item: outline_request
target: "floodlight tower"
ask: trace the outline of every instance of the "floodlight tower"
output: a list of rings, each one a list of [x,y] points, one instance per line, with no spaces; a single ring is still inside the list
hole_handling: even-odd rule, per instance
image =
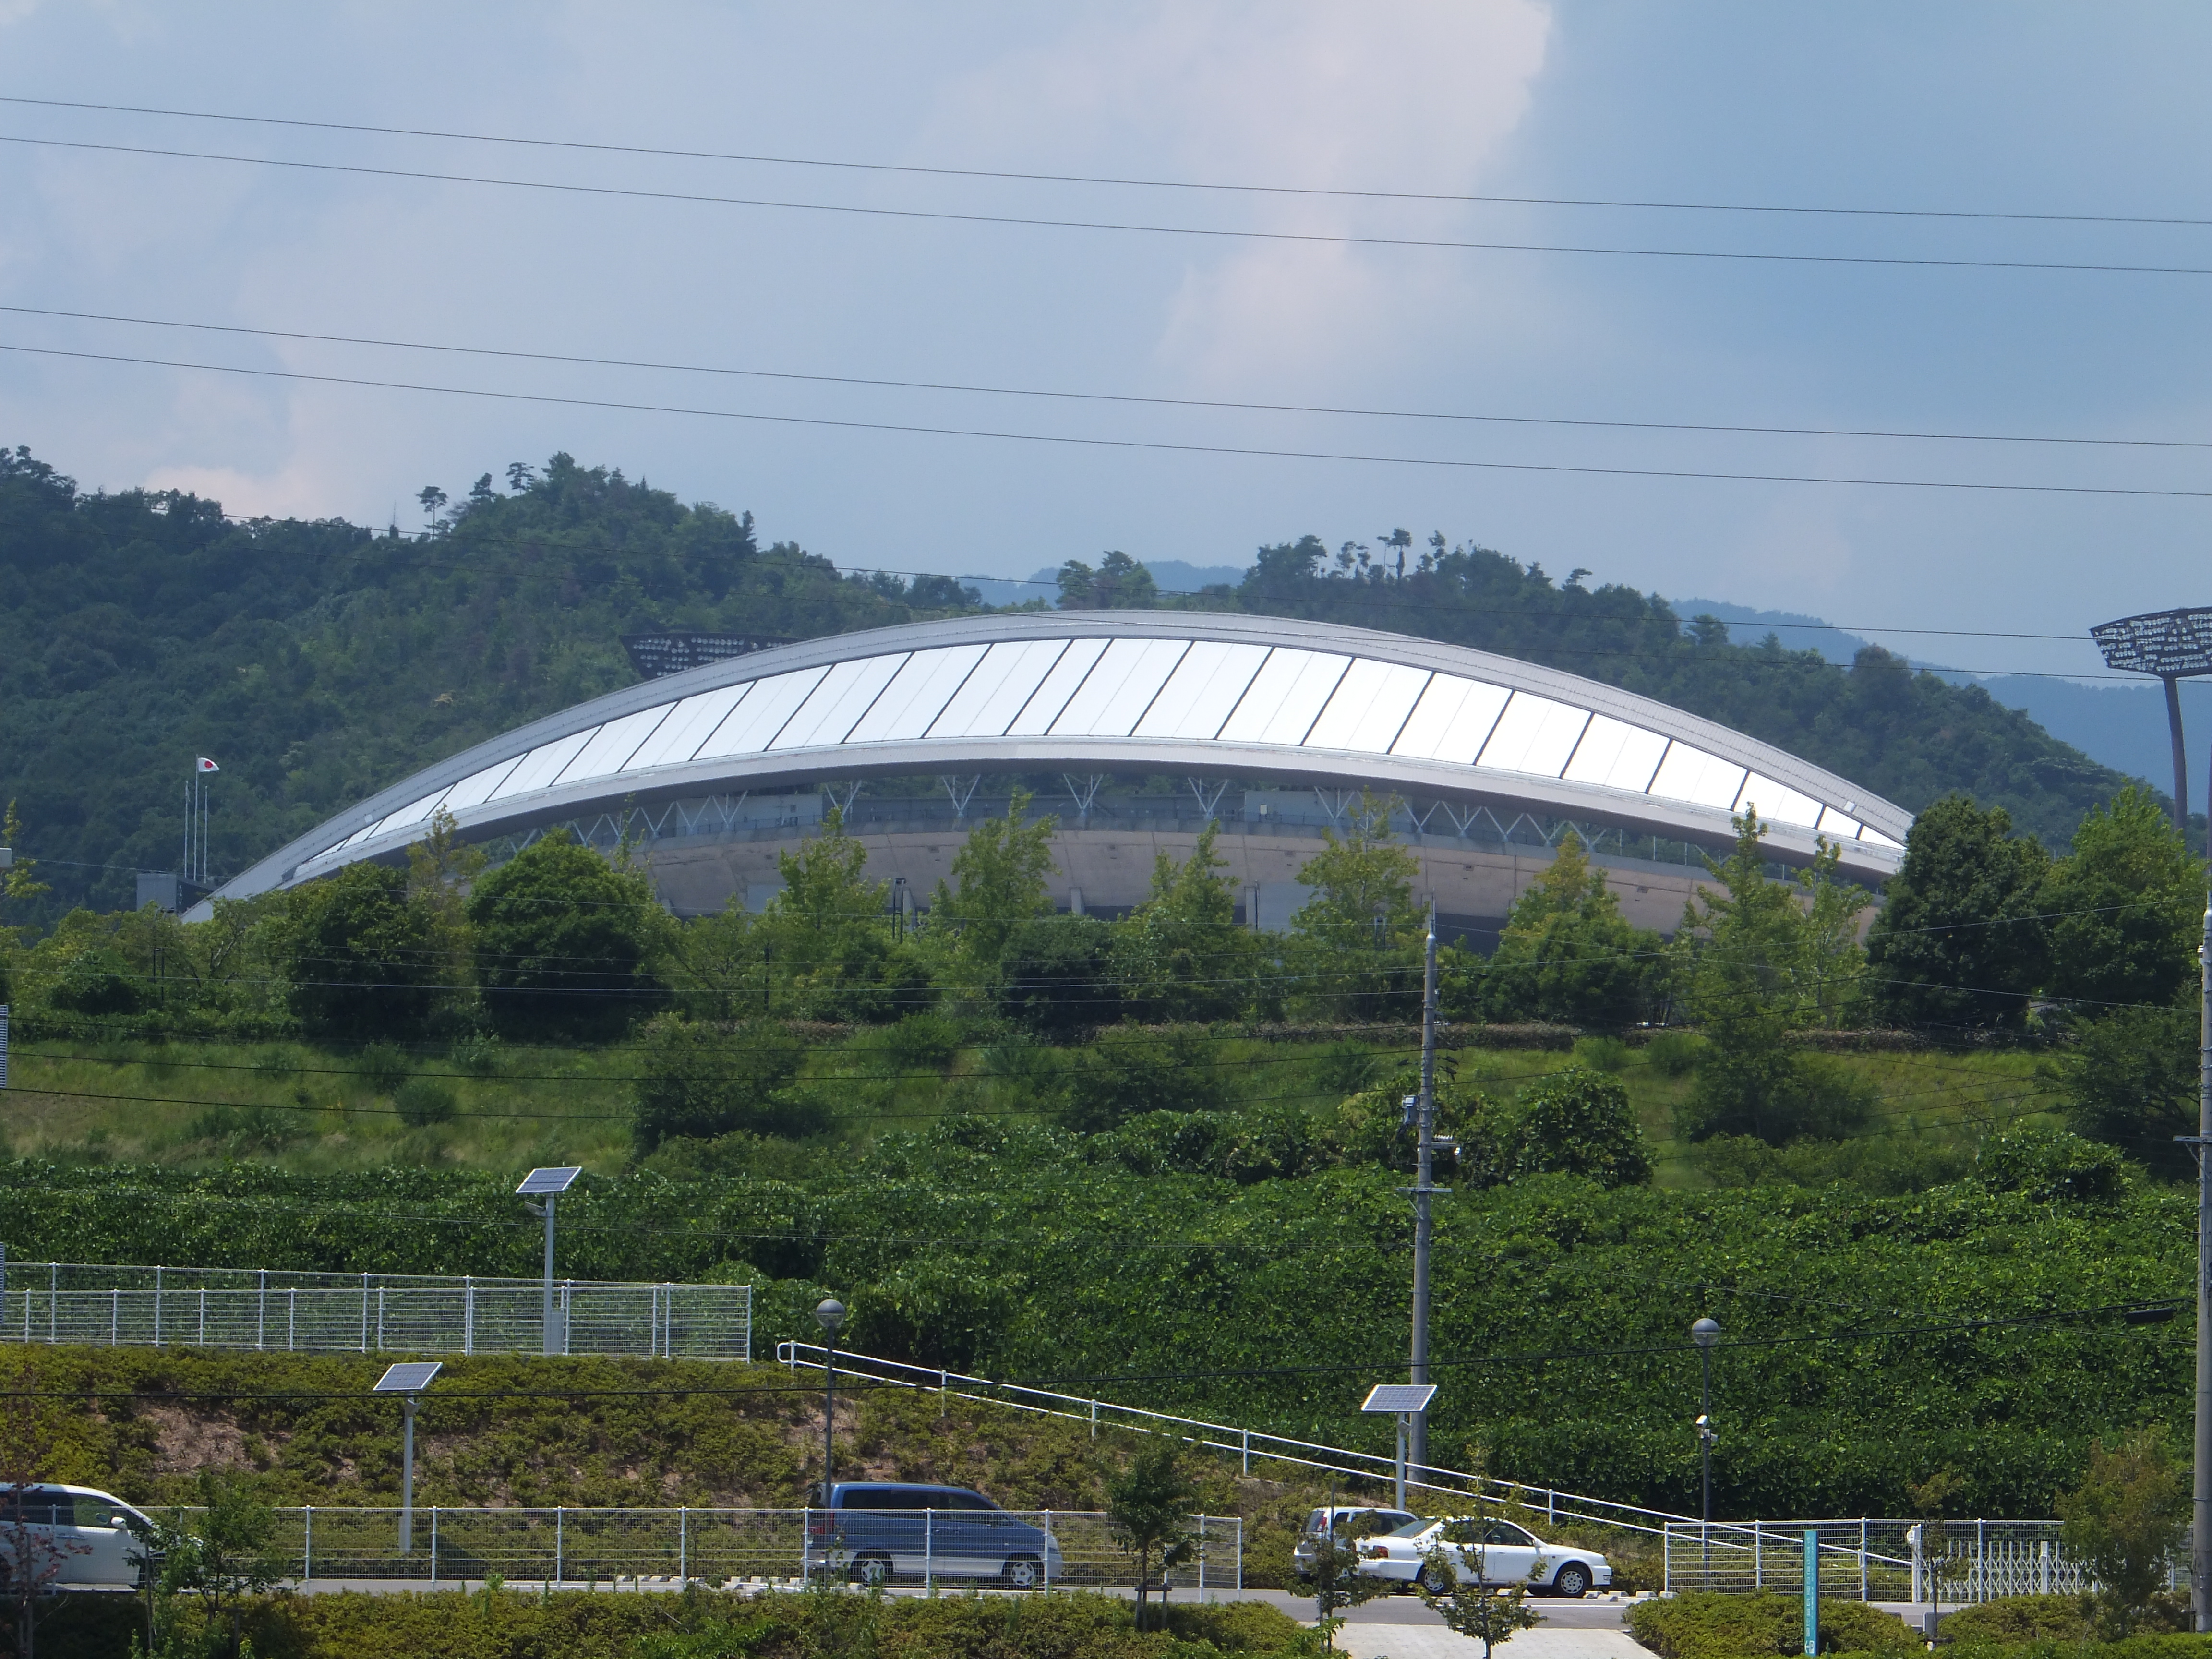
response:
[[[2212,1148],[2212,896],[2209,894],[2199,954],[2202,975],[2200,1042],[2200,1117],[2197,1135],[2175,1138],[2191,1147],[2199,1170],[2198,1255],[2196,1300],[2197,1329],[2191,1562],[2192,1623],[2197,1632],[2212,1632],[2212,1164],[2205,1156]],[[2178,687],[2179,679],[2212,674],[2212,608],[2199,607],[2134,616],[2099,625],[2091,630],[2109,666],[2156,674],[2164,683],[2172,737],[2176,823],[2185,835],[2187,813],[2186,761]],[[2212,781],[2208,781],[2208,827],[2212,829]]]
[[[2163,682],[2169,721],[2174,777],[2173,799],[2176,822],[2185,832],[2188,799],[2186,758],[2179,688],[2180,679],[2212,675],[2212,608],[2198,607],[2137,615],[2096,625],[2089,630],[2110,667],[2154,675]]]
[[[578,1166],[532,1169],[515,1190],[518,1195],[543,1194],[543,1205],[526,1203],[525,1206],[544,1219],[543,1323],[543,1352],[550,1356],[567,1352],[566,1332],[556,1314],[554,1285],[555,1237],[555,1212],[556,1197],[568,1190],[582,1170]]]

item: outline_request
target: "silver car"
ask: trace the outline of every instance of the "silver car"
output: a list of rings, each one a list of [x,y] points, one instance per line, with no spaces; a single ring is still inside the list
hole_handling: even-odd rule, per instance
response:
[[[138,1588],[152,1558],[146,1542],[153,1524],[143,1512],[104,1492],[80,1486],[42,1484],[0,1487],[0,1581],[11,1588],[27,1580],[39,1591],[65,1589],[131,1589]]]
[[[1293,1548],[1293,1567],[1301,1583],[1312,1579],[1316,1542],[1323,1534],[1333,1531],[1340,1544],[1391,1531],[1419,1518],[1402,1510],[1359,1505],[1339,1505],[1312,1510],[1303,1527]]]

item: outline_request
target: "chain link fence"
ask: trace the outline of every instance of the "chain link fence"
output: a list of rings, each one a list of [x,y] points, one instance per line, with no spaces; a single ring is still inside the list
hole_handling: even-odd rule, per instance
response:
[[[2085,1568],[2062,1550],[2057,1521],[1952,1521],[1924,1527],[1908,1520],[1864,1518],[1737,1522],[1673,1522],[1664,1529],[1664,1588],[1671,1591],[1709,1589],[1740,1593],[1763,1589],[1802,1594],[1805,1583],[1807,1533],[1816,1533],[1820,1594],[1832,1599],[1966,1604],[2012,1595],[2083,1593],[2095,1587]]]
[[[412,1553],[400,1553],[397,1508],[280,1509],[272,1552],[294,1582],[402,1579],[432,1584],[479,1581],[494,1573],[509,1583],[581,1587],[696,1583],[732,1588],[793,1587],[826,1573],[841,1581],[861,1579],[884,1516],[839,1511],[838,1522],[867,1523],[867,1536],[838,1538],[823,1510],[550,1508],[419,1508],[414,1515]],[[880,1582],[926,1588],[990,1583],[1091,1589],[1132,1586],[1136,1581],[1136,1559],[1113,1542],[1104,1515],[1090,1511],[1004,1512],[988,1547],[950,1511],[892,1521],[906,1528],[884,1552],[891,1569]],[[1175,1589],[1241,1590],[1243,1528],[1240,1517],[1188,1516],[1194,1552],[1165,1575]],[[195,1512],[183,1510],[178,1517],[189,1528]]]
[[[212,1347],[290,1352],[471,1355],[545,1352],[545,1297],[543,1280],[16,1261],[0,1267],[0,1340],[47,1344]],[[738,1361],[750,1358],[750,1286],[554,1281],[554,1349],[559,1352]]]

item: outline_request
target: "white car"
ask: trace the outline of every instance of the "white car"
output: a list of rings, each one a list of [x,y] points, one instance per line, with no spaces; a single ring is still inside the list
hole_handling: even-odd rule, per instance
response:
[[[152,1522],[143,1512],[106,1492],[80,1486],[40,1484],[0,1487],[0,1584],[11,1588],[25,1577],[40,1591],[64,1589],[133,1589],[138,1588],[151,1558],[143,1539],[150,1534]]]
[[[1492,1519],[1449,1518],[1413,1521],[1390,1533],[1360,1542],[1360,1571],[1412,1586],[1417,1583],[1434,1595],[1451,1589],[1425,1558],[1439,1549],[1458,1580],[1500,1586],[1519,1584],[1575,1598],[1611,1583],[1611,1567],[1602,1554],[1571,1546],[1545,1542],[1512,1522]]]

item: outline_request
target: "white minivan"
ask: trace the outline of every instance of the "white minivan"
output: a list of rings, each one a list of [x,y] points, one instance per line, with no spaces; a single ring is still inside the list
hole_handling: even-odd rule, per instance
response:
[[[66,1589],[134,1589],[139,1587],[151,1557],[146,1541],[153,1523],[143,1512],[106,1492],[79,1486],[41,1484],[0,1487],[0,1584],[12,1586],[26,1575],[40,1591]]]

